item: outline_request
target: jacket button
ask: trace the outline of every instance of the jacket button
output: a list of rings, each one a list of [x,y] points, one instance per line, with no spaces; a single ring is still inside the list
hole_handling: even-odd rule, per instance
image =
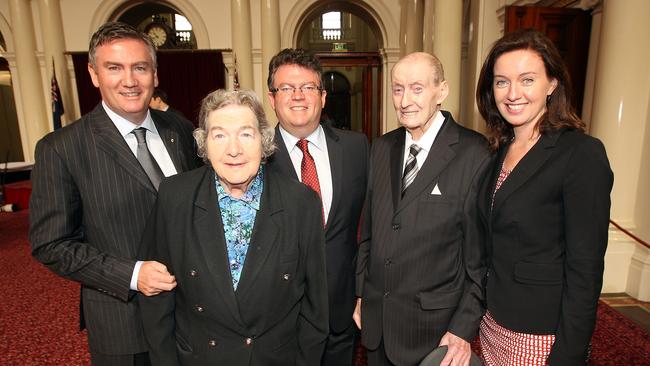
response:
[[[385,297],[383,298],[388,298],[390,296],[390,292],[388,291],[386,292],[385,292],[383,296]]]
[[[212,339],[208,341],[208,346],[213,347],[215,347],[217,344],[218,343],[214,340]]]
[[[204,308],[202,306],[198,305],[196,305],[195,308],[197,312],[203,312],[204,310]]]
[[[192,271],[191,269],[189,273],[190,275],[190,276],[194,277],[198,276],[198,272],[196,270],[192,269]]]
[[[251,345],[253,341],[252,338],[246,338],[245,340],[245,344],[247,345]]]
[[[282,278],[284,279],[282,280],[288,281],[290,278],[291,277],[289,273],[285,273],[286,274],[283,274]]]
[[[392,264],[392,263],[391,259],[386,259],[385,261],[385,265],[388,266]]]
[[[400,229],[400,225],[398,224],[393,224],[392,227],[393,230],[398,230]]]

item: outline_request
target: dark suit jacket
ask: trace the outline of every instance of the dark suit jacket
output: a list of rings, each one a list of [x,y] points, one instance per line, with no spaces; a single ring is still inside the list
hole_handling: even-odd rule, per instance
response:
[[[143,249],[150,249],[145,257],[165,263],[177,278],[176,290],[152,297],[140,296],[140,305],[153,365],[204,365],[253,366],[318,365],[325,345],[328,323],[323,230],[320,205],[316,194],[305,186],[266,169],[263,192],[241,278],[236,293],[233,289],[222,222],[215,187],[214,172],[209,166],[167,179],[161,186],[157,203],[143,238]]]
[[[353,312],[356,301],[355,292],[355,273],[358,244],[357,237],[359,221],[366,191],[368,163],[368,142],[364,134],[332,128],[323,123],[328,150],[333,188],[333,197],[325,232],[330,326],[334,332],[341,332],[351,325]],[[298,180],[296,173],[283,140],[276,126],[275,141],[278,149],[267,164],[270,169],[276,170],[293,179]]]
[[[415,365],[438,345],[442,336],[448,331],[470,342],[474,338],[484,309],[482,305],[485,268],[483,257],[483,239],[479,223],[476,200],[479,180],[489,160],[486,142],[481,135],[456,124],[450,114],[443,111],[445,121],[419,173],[402,198],[400,193],[405,139],[405,128],[399,128],[381,137],[373,143],[371,151],[369,183],[364,214],[368,215],[362,226],[362,242],[360,246],[357,279],[357,295],[362,297],[362,342],[368,349],[376,349],[383,337],[386,354],[393,363],[400,365]],[[441,194],[432,194],[436,185]]]
[[[493,209],[489,211],[496,181],[509,145],[502,146],[495,157],[480,192],[481,217],[489,233],[488,249],[491,258],[487,287],[488,310],[500,325],[517,332],[557,335],[549,360],[551,365],[576,365],[585,363],[587,348],[594,327],[597,303],[601,287],[608,228],[611,189],[613,178],[604,148],[600,141],[582,133],[561,131],[543,135],[535,146],[523,157],[495,195]]]
[[[72,124],[47,135],[36,145],[36,162],[32,174],[32,189],[30,205],[30,238],[33,256],[57,274],[81,283],[82,327],[87,326],[90,349],[106,354],[142,353],[146,348],[139,312],[129,287],[142,232],[157,193],[138,161],[100,104],[91,112]],[[197,162],[191,131],[187,124],[166,113],[151,110],[151,115],[178,172],[193,168]]]

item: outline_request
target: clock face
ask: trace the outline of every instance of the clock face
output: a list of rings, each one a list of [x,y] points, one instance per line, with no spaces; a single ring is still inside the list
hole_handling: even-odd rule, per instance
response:
[[[156,47],[159,47],[165,44],[167,40],[167,33],[164,28],[163,28],[159,26],[152,26],[147,32]]]

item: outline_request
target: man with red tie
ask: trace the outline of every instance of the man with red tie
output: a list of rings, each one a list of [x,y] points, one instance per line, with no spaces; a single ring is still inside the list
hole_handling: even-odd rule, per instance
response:
[[[320,63],[314,55],[303,49],[285,49],[273,57],[269,65],[268,96],[279,122],[276,128],[275,141],[278,149],[268,162],[269,169],[275,169],[286,175],[299,180],[313,189],[321,198],[326,241],[326,251],[330,330],[322,365],[348,366],[353,364],[355,342],[358,337],[358,331],[352,319],[355,302],[355,276],[357,245],[357,229],[365,195],[368,165],[368,143],[365,135],[355,132],[340,130],[321,122],[321,113],[326,101],[326,91],[322,89]]]

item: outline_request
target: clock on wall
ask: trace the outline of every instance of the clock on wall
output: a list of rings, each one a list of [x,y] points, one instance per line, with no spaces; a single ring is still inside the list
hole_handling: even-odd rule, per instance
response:
[[[145,28],[145,33],[147,33],[152,40],[154,44],[157,48],[162,48],[166,46],[169,46],[173,37],[173,30],[165,23],[164,19],[158,17],[154,17],[153,21]]]

